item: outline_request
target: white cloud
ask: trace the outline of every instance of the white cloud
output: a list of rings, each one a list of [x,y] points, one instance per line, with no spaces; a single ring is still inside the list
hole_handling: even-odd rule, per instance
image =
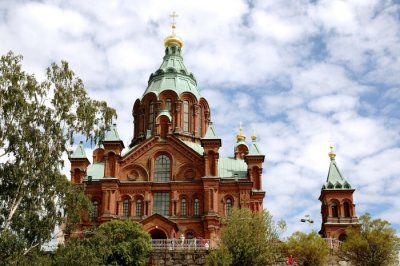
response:
[[[310,226],[299,223],[299,218],[309,212],[316,222],[312,226],[318,231],[320,217],[318,196],[328,170],[329,162],[327,155],[330,139],[337,145],[337,161],[341,170],[356,190],[354,194],[359,214],[365,211],[391,220],[399,230],[399,206],[393,203],[400,192],[400,186],[397,175],[400,171],[396,163],[399,156],[400,130],[398,107],[400,62],[399,58],[400,42],[398,17],[399,3],[375,0],[271,1],[180,1],[96,1],[95,5],[87,1],[54,2],[45,0],[40,2],[0,2],[0,36],[4,36],[0,43],[0,54],[13,50],[24,55],[23,66],[41,78],[50,62],[66,59],[77,75],[83,78],[90,96],[107,102],[117,108],[119,132],[126,144],[132,136],[131,104],[145,91],[149,75],[158,68],[164,55],[163,38],[170,34],[169,13],[174,10],[179,13],[177,31],[184,41],[183,56],[188,70],[194,72],[201,92],[210,104],[214,125],[223,142],[221,156],[231,155],[240,120],[244,123],[245,132],[250,136],[251,124],[255,123],[260,147],[266,155],[264,170],[265,205],[277,219],[288,220],[288,231],[307,230]]]

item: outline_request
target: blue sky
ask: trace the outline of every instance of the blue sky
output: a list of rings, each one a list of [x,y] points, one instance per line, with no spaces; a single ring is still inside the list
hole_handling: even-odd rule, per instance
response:
[[[375,217],[387,219],[400,231],[400,44],[400,5],[398,1],[373,0],[358,0],[292,1],[288,0],[254,1],[225,0],[219,1],[108,1],[57,1],[43,0],[39,1],[0,1],[0,53],[5,54],[10,50],[23,55],[25,69],[41,79],[50,63],[67,60],[77,75],[82,78],[91,97],[106,101],[117,110],[119,117],[117,122],[120,135],[127,144],[132,136],[132,104],[145,90],[149,75],[160,66],[164,52],[163,39],[171,33],[169,15],[173,10],[178,13],[177,32],[184,40],[183,54],[186,66],[196,76],[201,94],[210,104],[215,128],[223,143],[222,156],[231,156],[240,120],[246,133],[249,137],[255,125],[261,150],[266,154],[262,186],[266,192],[264,205],[276,219],[284,219],[288,225],[287,234],[297,230],[320,230],[320,189],[326,178],[329,164],[328,154],[330,142],[334,143],[337,154],[337,162],[343,174],[356,190],[354,195],[358,216],[368,211]],[[317,222],[311,225],[298,222],[307,213]]]

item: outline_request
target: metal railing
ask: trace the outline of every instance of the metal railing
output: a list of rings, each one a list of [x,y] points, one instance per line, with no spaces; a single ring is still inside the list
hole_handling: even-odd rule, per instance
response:
[[[194,238],[196,239],[152,239],[152,249],[155,250],[208,250],[212,244],[211,240],[209,239],[198,239]]]

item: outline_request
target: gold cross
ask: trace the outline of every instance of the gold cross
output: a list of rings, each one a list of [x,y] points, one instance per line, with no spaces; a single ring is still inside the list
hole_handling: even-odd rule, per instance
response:
[[[178,16],[178,15],[174,10],[173,12],[170,16],[172,20],[171,23],[173,29],[174,29],[176,25],[176,21],[175,20]]]

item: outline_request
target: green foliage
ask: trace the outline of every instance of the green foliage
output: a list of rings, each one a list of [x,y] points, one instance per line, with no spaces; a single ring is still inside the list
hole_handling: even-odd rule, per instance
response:
[[[233,260],[232,256],[229,252],[229,251],[225,246],[221,246],[220,248],[212,250],[211,251],[207,256],[206,259],[206,265],[209,266],[228,266],[232,264]]]
[[[295,262],[299,265],[308,266],[321,266],[326,265],[329,255],[330,249],[325,240],[318,235],[315,231],[310,232],[312,233],[307,234],[300,232],[296,232],[291,235],[285,245],[287,256],[291,255],[295,258]]]
[[[371,216],[367,213],[359,218],[361,224],[361,228],[351,228],[346,231],[347,237],[346,241],[340,246],[341,256],[346,259],[350,260],[353,265],[358,266],[374,266],[397,265],[398,261],[398,253],[400,249],[400,239],[396,234],[395,230],[391,227],[389,222],[379,219],[372,220]]]
[[[129,220],[125,221],[114,220],[103,224],[96,229],[83,239],[74,239],[68,242],[66,246],[60,246],[56,252],[54,261],[55,265],[130,265],[134,266],[145,265],[147,260],[147,256],[151,249],[151,239],[148,233],[143,230],[140,224]]]
[[[42,82],[37,81],[35,77],[24,72],[21,65],[22,57],[11,52],[6,55],[2,56],[0,62],[0,156],[1,160],[0,167],[0,237],[2,241],[9,240],[15,244],[15,250],[7,258],[15,262],[50,239],[55,226],[68,222],[68,226],[79,222],[81,207],[89,206],[82,194],[83,188],[72,188],[66,176],[60,172],[64,164],[62,157],[68,150],[76,135],[85,135],[91,141],[95,142],[101,138],[106,128],[116,116],[115,110],[108,107],[106,103],[89,99],[85,91],[82,80],[75,77],[73,72],[68,68],[68,63],[63,61],[61,65],[53,64],[47,70],[46,80]],[[11,231],[15,239],[3,234],[9,234]],[[59,210],[67,210],[67,217]],[[10,244],[3,243],[6,248]]]
[[[241,209],[233,209],[228,217],[223,221],[224,225],[221,232],[221,238],[220,249],[226,249],[232,257],[232,265],[271,265],[278,261],[280,257],[281,243],[279,239],[279,232],[282,228],[276,225],[273,220],[271,215],[266,211],[260,213],[254,212],[246,208]],[[210,265],[219,265],[216,261],[211,261],[210,257]],[[281,226],[284,226],[284,223],[280,222]],[[217,252],[224,253],[222,250]]]

